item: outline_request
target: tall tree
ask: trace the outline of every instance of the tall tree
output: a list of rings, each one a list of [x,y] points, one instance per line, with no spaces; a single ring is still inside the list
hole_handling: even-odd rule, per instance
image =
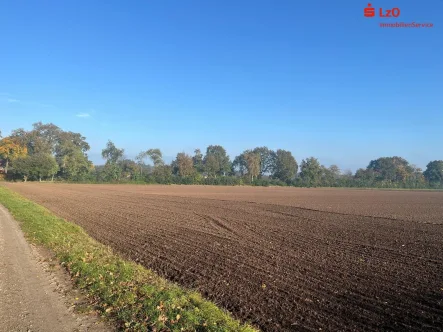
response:
[[[340,186],[345,187],[350,187],[354,186],[354,176],[353,172],[349,169],[347,169],[343,171],[340,176]]]
[[[136,162],[139,167],[140,176],[144,175],[143,174],[143,169],[145,166],[145,162],[143,161],[147,158],[147,154],[146,151],[141,151],[135,158]]]
[[[431,186],[438,187],[443,186],[443,160],[436,160],[428,163],[425,171],[423,174],[425,178],[430,184]]]
[[[246,151],[241,154],[235,157],[232,163],[232,172],[234,175],[238,172],[242,177],[247,171],[247,163],[245,157],[245,153],[249,152],[247,151]]]
[[[370,187],[375,185],[377,181],[376,178],[376,173],[371,169],[366,169],[360,168],[355,172],[354,179],[357,186],[362,187]]]
[[[124,153],[124,149],[118,149],[113,142],[109,140],[105,149],[102,150],[102,158],[106,159],[106,163],[102,171],[103,177],[106,181],[115,181],[120,180],[123,171],[120,163],[123,159]]]
[[[118,165],[121,170],[121,177],[125,179],[132,180],[140,179],[139,178],[139,168],[137,164],[137,163],[132,160],[128,159],[124,159],[120,161],[119,160]]]
[[[249,152],[244,155],[244,157],[247,166],[248,174],[251,178],[251,181],[253,181],[255,177],[256,179],[260,173],[260,155],[257,153],[251,152]]]
[[[9,164],[13,159],[21,157],[26,155],[27,154],[27,150],[26,146],[22,145],[16,140],[12,138],[7,137],[0,140],[0,159],[6,160],[5,161],[5,165],[4,169],[6,174],[8,171]]]
[[[150,150],[146,151],[146,155],[151,159],[154,165],[154,167],[156,167],[164,165],[164,163],[161,151],[159,151],[161,150],[157,148],[155,149],[148,149]]]
[[[321,182],[323,186],[337,186],[340,178],[341,172],[338,166],[336,165],[331,165],[329,168],[322,165],[321,168],[322,169]]]
[[[274,160],[272,168],[273,168],[274,172],[272,175],[273,177],[282,181],[287,182],[295,178],[298,170],[298,165],[296,161],[291,152],[286,150],[278,149],[274,156]]]
[[[77,149],[84,153],[86,153],[90,148],[89,144],[86,142],[86,138],[80,134],[78,133],[71,132],[67,132],[60,130],[56,139],[55,152],[56,156],[57,155],[59,150],[65,146],[71,146],[71,149]]]
[[[32,161],[30,157],[26,155],[18,158],[13,161],[12,173],[13,173],[15,178],[19,177],[23,179],[24,182],[27,182],[28,179],[32,173]]]
[[[336,178],[340,177],[341,173],[341,171],[339,167],[336,165],[334,164],[332,165],[328,168],[331,173],[332,174],[334,178]]]
[[[102,168],[99,175],[100,175],[101,180],[106,181],[118,181],[121,179],[123,171],[120,163],[122,160],[118,161],[120,162],[106,162],[106,163]]]
[[[218,160],[216,157],[216,156],[210,154],[210,155],[205,156],[205,170],[208,175],[209,176],[216,177],[220,172],[220,165]]]
[[[370,170],[374,172],[377,181],[400,182],[404,182],[413,170],[408,161],[398,156],[392,157],[384,157],[373,160],[368,164],[367,170]]]
[[[194,165],[193,158],[183,152],[182,153],[178,153],[174,162],[175,173],[179,175],[181,177],[187,177],[193,175],[195,171]]]
[[[423,173],[422,169],[414,165],[411,165],[412,170],[411,174],[409,174],[407,179],[406,182],[406,186],[409,188],[422,188],[426,187],[426,180]]]
[[[27,137],[26,137],[28,132],[24,129],[23,128],[19,128],[12,131],[10,137],[13,138],[22,145],[26,145],[28,141]]]
[[[320,185],[322,173],[322,167],[316,158],[312,157],[302,161],[301,165],[301,169],[300,176],[304,184],[304,185],[311,186],[316,186]]]
[[[33,130],[27,131],[21,128],[13,131],[11,137],[22,145],[26,146],[29,154],[46,154],[55,156],[60,171],[59,175],[63,178],[72,180],[74,178],[79,179],[89,172],[90,164],[86,153],[90,147],[85,137],[78,133],[64,131],[57,126],[51,123],[45,124],[41,122],[33,123]]]
[[[210,166],[209,168],[214,175],[214,176],[219,175],[225,175],[230,172],[231,168],[231,163],[226,151],[222,146],[218,145],[211,145],[207,147],[206,155],[204,159],[205,167],[208,171],[208,163]]]
[[[172,181],[172,168],[170,165],[160,164],[162,165],[157,165],[154,169],[152,175],[156,183],[165,184],[170,184]]]
[[[84,140],[86,139],[79,134],[70,132],[61,132],[55,147],[55,157],[58,163],[60,171],[59,175],[63,178],[70,180],[80,181],[83,180],[90,171],[92,167],[92,163],[88,159],[86,152],[89,148],[89,144]]]
[[[29,141],[28,149],[30,149],[31,153],[35,153],[54,154],[60,135],[61,129],[52,123],[44,124],[42,122],[38,122],[33,124],[33,130],[27,134]]]
[[[51,154],[47,153],[35,153],[28,158],[30,158],[31,174],[40,180],[41,182],[42,178],[52,177],[53,181],[54,176],[57,172],[59,168],[57,163],[55,159]]]
[[[60,171],[60,176],[65,179],[75,181],[80,181],[84,180],[89,173],[93,168],[92,164],[87,157],[81,150],[77,148],[68,149],[56,159],[58,163]]]
[[[193,162],[194,168],[195,168],[197,172],[201,173],[204,171],[203,154],[202,154],[200,149],[195,149],[194,151]]]
[[[17,129],[12,132],[11,137],[21,144],[26,146],[29,154],[40,153],[45,153],[55,155],[60,157],[60,150],[64,148],[67,144],[79,149],[84,153],[90,149],[89,145],[81,134],[72,132],[65,132],[57,126],[51,123],[45,124],[39,122],[33,124],[33,128],[31,131],[27,131],[21,128]]]
[[[260,176],[273,173],[275,164],[275,152],[266,147],[257,147],[251,152],[259,154],[260,158]]]
[[[102,150],[102,157],[107,160],[107,163],[116,163],[123,158],[124,153],[124,149],[118,149],[112,141],[108,140],[107,144],[105,149]]]

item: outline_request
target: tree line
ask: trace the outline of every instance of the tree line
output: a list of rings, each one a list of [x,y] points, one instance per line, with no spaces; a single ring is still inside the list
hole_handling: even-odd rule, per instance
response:
[[[443,160],[430,161],[424,171],[398,156],[380,158],[370,161],[367,167],[357,170],[354,174],[350,171],[342,171],[336,164],[329,167],[323,165],[314,157],[306,158],[299,164],[290,151],[281,149],[273,150],[266,147],[258,147],[246,150],[232,160],[221,145],[209,145],[204,152],[197,148],[192,156],[180,151],[170,164],[165,163],[160,148],[150,148],[141,152],[132,160],[125,156],[124,149],[116,147],[112,141],[108,141],[101,153],[105,164],[95,166],[88,158],[87,152],[90,148],[85,137],[78,133],[64,131],[52,123],[46,124],[39,122],[34,124],[31,130],[16,129],[7,137],[2,138],[0,133],[0,174],[6,180],[21,181],[34,181],[51,180],[77,182],[130,182],[170,184],[251,185],[267,186],[271,185],[309,187],[369,187],[392,188],[443,188]]]

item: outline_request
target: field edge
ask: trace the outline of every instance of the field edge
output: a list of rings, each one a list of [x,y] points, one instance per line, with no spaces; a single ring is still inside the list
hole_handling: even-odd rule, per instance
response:
[[[66,268],[77,287],[85,291],[89,299],[99,313],[114,322],[121,331],[230,331],[253,332],[258,330],[233,318],[228,312],[218,307],[213,303],[204,299],[196,292],[184,289],[162,278],[153,272],[135,263],[122,258],[108,247],[94,240],[79,226],[56,216],[47,209],[23,197],[10,189],[0,186],[0,203],[8,209],[11,214],[18,222],[28,241],[42,245],[53,252],[62,266]]]

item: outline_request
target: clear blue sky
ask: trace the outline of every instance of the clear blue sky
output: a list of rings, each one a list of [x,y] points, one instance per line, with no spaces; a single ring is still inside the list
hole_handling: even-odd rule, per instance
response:
[[[19,127],[30,128],[33,121],[52,122],[66,130],[80,132],[86,136],[92,147],[90,155],[93,162],[101,162],[99,155],[107,140],[111,139],[131,157],[141,150],[159,147],[169,159],[181,150],[190,153],[198,147],[203,150],[210,144],[223,144],[232,158],[245,149],[263,145],[290,150],[298,161],[312,155],[326,165],[334,163],[345,169],[363,167],[376,157],[398,155],[423,168],[430,160],[443,159],[443,0],[371,1],[375,8],[401,7],[401,16],[397,19],[384,19],[383,22],[433,22],[434,28],[406,29],[378,28],[379,18],[365,18],[362,12],[368,1],[297,1],[291,0],[247,1],[169,0],[137,1],[62,1],[5,1],[0,1],[0,114],[0,128],[4,135]]]

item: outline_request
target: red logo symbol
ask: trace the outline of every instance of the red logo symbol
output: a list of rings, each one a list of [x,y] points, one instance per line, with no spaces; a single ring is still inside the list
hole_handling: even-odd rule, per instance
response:
[[[369,2],[367,9],[366,7],[364,10],[364,16],[367,17],[374,17],[375,15],[375,10]]]
[[[382,8],[379,8],[379,16],[384,18],[387,17],[399,17],[400,15],[400,9],[396,7],[397,8],[388,9],[384,11],[383,10]],[[364,16],[367,17],[374,17],[375,15],[375,8],[373,8],[371,3],[368,3],[368,7],[364,8]]]

